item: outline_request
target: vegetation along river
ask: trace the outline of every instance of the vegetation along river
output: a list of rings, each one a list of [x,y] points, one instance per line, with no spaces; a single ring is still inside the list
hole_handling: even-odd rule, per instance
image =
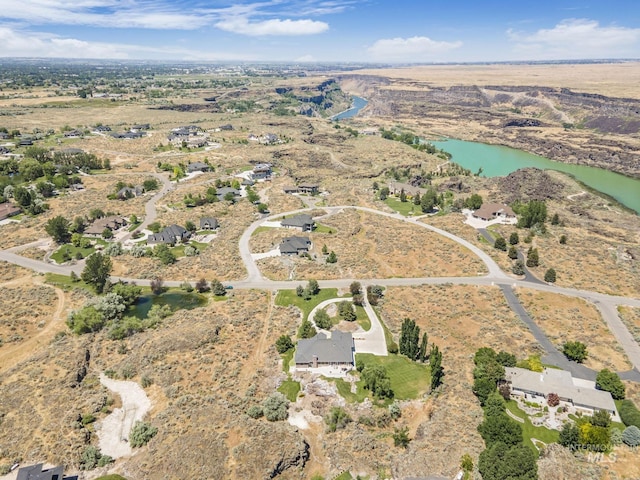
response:
[[[481,175],[489,177],[504,176],[521,168],[530,167],[555,170],[567,173],[587,186],[608,195],[640,215],[640,179],[636,179],[598,168],[581,165],[568,164],[555,161],[523,151],[506,147],[473,142],[450,139],[450,140],[430,142],[436,147],[450,153],[454,162],[475,173],[482,167]]]

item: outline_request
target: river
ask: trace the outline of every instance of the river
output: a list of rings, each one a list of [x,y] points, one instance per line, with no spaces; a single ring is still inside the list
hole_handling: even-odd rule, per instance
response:
[[[363,108],[368,104],[367,100],[363,98],[356,96],[352,96],[353,101],[352,103],[352,107],[331,117],[331,120],[339,120],[353,117]]]
[[[521,168],[528,167],[556,170],[569,174],[579,181],[591,188],[610,196],[625,206],[640,214],[640,180],[602,169],[588,166],[563,163],[555,161],[523,151],[507,147],[459,140],[450,140],[430,142],[435,146],[450,153],[454,162],[475,173],[482,167],[482,175],[487,177],[504,176]]]

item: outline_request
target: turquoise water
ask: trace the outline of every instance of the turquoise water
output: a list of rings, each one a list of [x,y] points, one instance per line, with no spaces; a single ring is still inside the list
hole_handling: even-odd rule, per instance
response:
[[[201,295],[196,293],[178,292],[171,292],[158,295],[149,294],[141,296],[135,304],[130,309],[127,314],[141,319],[145,319],[153,305],[169,305],[172,311],[183,309],[188,310],[202,306],[207,303],[207,299]]]
[[[355,116],[360,110],[366,106],[368,102],[363,98],[356,96],[352,96],[353,103],[351,108],[332,117],[331,116],[331,120],[339,120],[349,118]]]
[[[598,168],[586,166],[561,163],[543,157],[519,150],[506,147],[452,139],[452,140],[430,142],[438,148],[451,153],[454,162],[475,173],[482,167],[482,176],[492,177],[497,176],[504,176],[518,169],[526,167],[534,167],[555,170],[567,173],[586,185],[615,199],[622,204],[640,214],[640,180]]]

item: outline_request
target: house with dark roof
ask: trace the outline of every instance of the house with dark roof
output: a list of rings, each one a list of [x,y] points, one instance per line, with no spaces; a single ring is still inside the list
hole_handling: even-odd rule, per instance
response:
[[[147,124],[138,124],[131,126],[130,131],[133,132],[138,132],[151,129],[150,128],[150,124],[146,123]]]
[[[77,129],[72,129],[74,130],[70,130],[63,133],[64,137],[69,138],[79,138],[83,136],[83,132]]]
[[[218,228],[219,227],[219,223],[217,219],[212,217],[205,217],[200,219],[200,229],[203,230],[214,230]]]
[[[328,366],[332,367],[353,368],[355,362],[354,357],[355,349],[352,334],[348,332],[342,332],[338,330],[334,330],[330,332],[321,332],[309,339],[299,339],[295,354],[295,361],[296,369],[311,369]]]
[[[307,194],[311,194],[312,195],[317,194],[319,189],[318,185],[314,184],[302,184],[297,187],[299,188],[298,189],[299,193]]]
[[[480,208],[473,212],[473,217],[481,219],[487,221],[492,220],[497,218],[508,219],[515,219],[516,215],[512,209],[508,206],[504,204],[494,203],[483,203]]]
[[[7,202],[2,202],[4,203],[0,203],[0,220],[4,220],[9,217],[17,215],[21,213],[21,209],[11,203]]]
[[[4,132],[0,132],[0,140],[6,140],[10,138],[10,135],[8,133]]]
[[[262,180],[266,179],[271,178],[272,172],[272,165],[268,163],[260,163],[256,164],[251,173],[251,178],[254,180]]]
[[[222,126],[218,127],[221,131],[229,131],[233,130],[233,126],[230,124],[226,124],[224,125],[220,125]]]
[[[408,197],[414,197],[419,194],[421,196],[428,191],[426,189],[414,186],[410,184],[399,182],[391,182],[388,184],[389,192],[394,195],[400,195],[403,190]]]
[[[133,187],[123,187],[115,194],[118,199],[124,200],[142,195],[144,192],[144,188],[141,186],[137,186]]]
[[[60,466],[44,469],[44,464],[40,463],[35,465],[19,468],[16,480],[77,480],[78,476],[64,476],[64,467]]]
[[[110,132],[111,130],[112,129],[108,126],[101,125],[97,126],[93,129],[93,132],[97,133],[101,133]]]
[[[311,242],[308,237],[296,236],[292,236],[283,239],[279,246],[279,250],[282,255],[298,255],[309,251],[311,247]]]
[[[315,222],[311,216],[307,214],[300,214],[289,218],[286,218],[281,221],[281,226],[285,228],[293,228],[300,229],[302,232],[311,231],[315,228]]]
[[[97,236],[101,236],[105,229],[116,231],[123,227],[128,223],[126,218],[121,216],[108,216],[101,218],[97,219],[89,226],[84,230],[84,235]]]
[[[202,172],[209,172],[211,168],[208,164],[201,162],[194,162],[187,165],[187,173]]]
[[[291,194],[298,193],[298,187],[296,186],[287,186],[283,187],[283,192],[286,194]]]
[[[609,413],[613,421],[620,421],[614,400],[609,392],[596,389],[595,382],[573,378],[570,372],[562,370],[546,368],[541,372],[534,372],[526,369],[514,367],[505,367],[505,382],[509,384],[512,396],[518,396],[529,402],[536,402],[544,405],[550,393],[554,393],[558,395],[561,405],[572,407],[585,414],[591,415],[598,410],[603,410]]]
[[[184,227],[174,224],[157,233],[149,235],[147,239],[147,244],[159,244],[174,245],[178,242],[184,242],[188,240],[191,234]]]
[[[234,198],[238,196],[242,193],[238,190],[234,188],[230,187],[222,187],[218,189],[217,189],[216,193],[219,201],[223,201],[225,200],[225,196],[229,193],[233,194]]]

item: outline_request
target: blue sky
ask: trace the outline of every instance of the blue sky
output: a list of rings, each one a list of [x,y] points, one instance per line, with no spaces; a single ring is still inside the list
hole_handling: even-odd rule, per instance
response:
[[[0,57],[50,57],[218,61],[278,61],[419,63],[620,58],[640,58],[640,0],[559,0],[507,1],[485,0],[237,0],[0,0]]]

